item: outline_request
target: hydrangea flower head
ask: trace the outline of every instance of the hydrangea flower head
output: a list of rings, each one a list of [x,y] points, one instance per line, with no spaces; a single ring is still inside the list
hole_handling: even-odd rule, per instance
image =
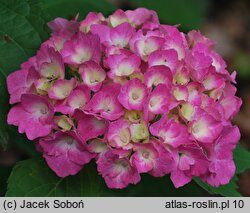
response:
[[[38,145],[48,165],[58,176],[63,177],[76,174],[83,169],[86,164],[95,159],[98,171],[110,188],[124,188],[131,184],[136,184],[140,181],[142,173],[148,173],[153,176],[160,177],[169,174],[175,187],[180,187],[191,181],[195,175],[212,186],[217,186],[228,183],[235,173],[235,165],[233,159],[233,151],[240,138],[239,128],[230,121],[239,110],[242,102],[236,95],[235,78],[236,72],[229,74],[226,64],[221,56],[213,50],[215,43],[195,30],[185,33],[179,31],[178,27],[161,24],[155,11],[142,8],[137,9],[125,11],[119,9],[106,18],[100,13],[90,12],[83,21],[58,18],[48,24],[52,32],[51,37],[42,44],[36,55],[24,62],[19,70],[10,74],[6,80],[10,97],[9,103],[13,105],[8,114],[8,124],[18,126],[18,131],[25,134]]]

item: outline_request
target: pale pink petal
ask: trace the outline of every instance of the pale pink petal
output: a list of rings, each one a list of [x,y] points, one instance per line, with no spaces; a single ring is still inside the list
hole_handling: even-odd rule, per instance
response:
[[[90,34],[86,34],[79,32],[75,36],[74,35],[70,41],[66,41],[63,48],[61,52],[64,62],[70,65],[78,65],[90,60],[92,60],[98,63],[100,63],[99,62],[101,58],[101,48],[99,36]]]
[[[132,54],[128,56],[124,54],[116,54],[108,57],[108,65],[110,69],[109,73],[108,74],[110,78],[114,78],[114,76],[128,76],[135,72],[138,72],[141,61],[140,63],[140,58],[136,55]]]
[[[99,136],[103,136],[106,132],[107,128],[107,123],[105,120],[99,119],[98,119],[92,115],[88,115],[79,110],[76,110],[74,116],[76,119],[78,123],[77,130],[77,134],[78,132],[79,136],[83,142],[86,142],[87,140],[95,138]]]
[[[91,26],[94,24],[101,24],[106,21],[105,20],[105,19],[102,13],[90,12],[89,12],[84,20],[80,22],[79,30],[86,33],[90,31]]]
[[[148,101],[146,105],[149,111],[155,114],[159,114],[168,112],[170,106],[171,96],[169,89],[163,84],[159,84],[153,91],[149,96]]]
[[[140,180],[140,176],[135,168],[131,166],[130,161],[126,158],[119,158],[119,156],[109,151],[110,152],[106,152],[103,156],[98,159],[97,164],[97,168],[99,173],[101,174],[109,188],[115,188],[119,189],[127,187],[130,184],[137,184]]]
[[[107,134],[107,138],[108,142],[112,147],[121,148],[121,147],[125,149],[130,148],[132,147],[128,145],[130,144],[131,136],[129,128],[129,123],[128,121],[123,119],[120,119],[110,123],[108,129]]]
[[[64,114],[68,114],[72,115],[76,109],[79,109],[84,110],[85,105],[87,104],[90,99],[90,91],[88,87],[84,85],[82,85],[77,87],[76,87],[64,101],[60,101],[55,104],[55,111],[60,112]]]
[[[213,143],[213,142],[220,134],[223,128],[223,126],[222,122],[217,121],[211,116],[207,114],[205,114],[196,118],[190,123],[192,134],[198,141],[205,143]]]
[[[100,65],[93,61],[89,61],[82,64],[79,69],[79,73],[80,73],[84,84],[86,84],[92,91],[97,92],[100,88],[102,84],[106,77],[106,73],[102,68]]]
[[[168,67],[171,71],[174,74],[178,65],[178,58],[177,54],[175,50],[161,50],[157,51],[156,51],[150,54],[148,59],[149,67],[154,66],[160,65],[164,65]]]
[[[126,83],[126,84],[122,86],[119,94],[118,97],[119,102],[127,109],[130,110],[142,110],[147,97],[147,90],[145,86],[139,79],[135,78]]]
[[[86,145],[83,145],[76,136],[74,132],[68,132],[64,133],[60,132],[56,132],[54,137],[48,139],[44,138],[39,141],[39,143],[43,150],[43,155],[47,162],[50,168],[60,177],[64,177],[77,174],[83,167],[86,164],[95,156],[87,150]]]
[[[147,22],[150,22],[159,23],[159,20],[157,15],[155,11],[146,9],[147,8],[138,8],[135,10],[129,10],[125,11],[125,13],[129,19],[132,24],[137,27]]]
[[[123,10],[119,9],[117,10],[116,10],[113,14],[108,17],[108,19],[110,23],[111,26],[114,27],[115,27],[123,23],[128,22],[129,22],[129,20],[127,16]]]
[[[68,97],[72,91],[76,86],[77,84],[76,79],[72,78],[71,80],[61,79],[56,81],[50,89],[49,88],[48,94],[51,99],[58,100],[62,100]]]
[[[172,82],[172,75],[171,70],[167,67],[162,65],[160,66],[153,66],[148,69],[144,75],[145,83],[145,85],[149,88],[153,88],[160,84],[163,84],[170,88],[171,88]]]
[[[20,133],[24,133],[25,132],[29,140],[33,140],[39,137],[46,136],[51,132],[52,126],[52,121],[53,115],[54,113],[53,108],[46,98],[34,95],[30,95],[26,94],[28,95],[23,95],[21,99],[21,103],[15,106],[9,111],[7,120],[8,124],[11,124],[17,126]]]
[[[48,24],[47,24],[49,27],[53,32],[54,33],[56,33],[63,30],[66,30],[70,32],[74,31],[75,32],[77,31],[79,24],[78,22],[74,20],[70,20],[70,21],[66,19],[62,18],[57,18],[52,21],[48,22]]]
[[[109,120],[115,120],[119,118],[124,114],[124,110],[122,106],[119,102],[117,98],[118,94],[120,90],[120,86],[116,84],[112,84],[114,85],[107,85],[97,92],[85,107],[85,112],[89,114],[95,115],[97,117],[103,118]]]
[[[41,77],[46,78],[52,80],[60,78],[63,79],[65,74],[64,67],[63,59],[62,59],[61,55],[52,48],[47,46],[48,45],[45,45],[41,47],[37,54],[37,62],[38,70],[41,76]]]
[[[135,33],[135,29],[131,27],[131,25],[129,23],[125,22],[115,27],[110,30],[110,37],[112,44],[113,45],[118,46],[122,48],[128,46],[130,40],[134,33]]]

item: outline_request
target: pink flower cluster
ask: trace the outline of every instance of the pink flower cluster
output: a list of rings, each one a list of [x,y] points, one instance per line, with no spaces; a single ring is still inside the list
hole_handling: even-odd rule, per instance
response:
[[[76,174],[95,157],[98,171],[110,188],[123,188],[139,182],[141,173],[147,173],[158,178],[170,173],[174,187],[180,187],[191,181],[194,175],[213,186],[227,184],[235,173],[235,166],[232,153],[240,137],[239,129],[229,121],[239,110],[242,103],[241,99],[235,96],[235,71],[230,75],[221,56],[213,50],[214,42],[204,36],[198,31],[191,31],[186,34],[179,31],[178,27],[160,24],[156,12],[142,8],[132,11],[118,10],[107,18],[100,13],[90,12],[83,21],[58,18],[47,24],[53,32],[51,37],[43,43],[36,55],[21,65],[21,69],[10,74],[7,79],[8,90],[10,94],[10,104],[14,104],[8,115],[8,123],[17,126],[20,133],[25,133],[29,140],[36,140],[38,149],[42,152],[49,166],[58,176],[63,177]]]

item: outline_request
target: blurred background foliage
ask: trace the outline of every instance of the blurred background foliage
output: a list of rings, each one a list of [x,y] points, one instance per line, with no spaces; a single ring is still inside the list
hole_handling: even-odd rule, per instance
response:
[[[13,167],[18,162],[39,155],[32,143],[28,141],[24,135],[20,135],[15,127],[10,127],[6,125],[6,117],[9,107],[5,79],[9,73],[19,68],[20,64],[35,53],[42,41],[48,38],[49,34],[49,29],[45,26],[47,22],[57,17],[62,17],[70,19],[78,14],[80,20],[84,18],[88,12],[93,11],[101,12],[106,16],[112,13],[115,9],[120,8],[125,10],[140,7],[145,7],[155,10],[158,14],[162,23],[166,24],[179,25],[181,30],[186,32],[192,29],[200,29],[203,34],[217,41],[217,45],[216,50],[224,57],[228,64],[228,69],[231,73],[235,68],[238,72],[237,80],[238,93],[242,98],[244,104],[241,111],[235,118],[234,122],[240,127],[242,135],[242,139],[241,143],[245,148],[250,149],[250,41],[250,1],[246,0],[130,0],[29,0],[0,0],[0,111],[0,196],[2,196],[6,193],[7,181]],[[180,189],[175,190],[168,177],[160,178],[157,179],[144,175],[141,183],[136,186],[131,186],[124,190],[109,190],[104,186],[103,181],[93,172],[95,177],[90,177],[86,180],[82,178],[87,170],[75,177],[74,181],[78,180],[87,181],[96,177],[101,183],[99,188],[91,188],[91,190],[95,190],[101,195],[110,196],[206,196],[209,195],[194,182]],[[234,188],[239,186],[239,191],[246,196],[250,196],[250,171],[248,170],[239,176],[238,185],[233,185]],[[24,163],[18,163],[14,172],[18,173],[21,165],[27,169],[27,175],[31,173],[45,163],[39,159],[38,164],[30,161],[30,164]],[[44,173],[50,177],[52,186],[59,180],[44,164],[45,169]],[[21,35],[26,30],[30,35]],[[20,193],[26,188],[19,188]],[[105,193],[101,194],[100,193],[105,187]],[[8,195],[13,195],[10,190]],[[20,186],[12,185],[17,188]]]

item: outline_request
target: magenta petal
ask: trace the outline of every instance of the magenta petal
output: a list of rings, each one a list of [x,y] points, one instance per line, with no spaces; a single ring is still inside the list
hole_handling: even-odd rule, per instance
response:
[[[48,164],[55,173],[60,177],[65,177],[70,175],[74,175],[82,169],[84,165],[90,162],[94,155],[89,152],[86,146],[82,144],[75,134],[74,132],[68,132],[64,133],[60,132],[56,132],[54,137],[50,137],[46,139],[40,139],[39,143],[42,148],[44,152],[43,154]]]
[[[23,95],[21,99],[21,104],[19,104],[13,107],[9,112],[7,121],[8,123],[19,127],[19,129],[18,127],[20,133],[24,133],[25,132],[27,136],[30,140],[34,140],[36,138],[48,135],[50,132],[52,128],[52,120],[54,113],[53,107],[51,105],[47,100],[46,98],[35,95]]]
[[[125,13],[129,19],[135,26],[139,26],[146,22],[160,23],[157,15],[155,11],[146,9],[147,8],[137,8],[137,9],[133,11],[131,10],[127,10]]]
[[[102,157],[98,159],[97,163],[97,167],[98,171],[102,176],[105,180],[106,183],[109,188],[114,188],[121,189],[126,187],[130,184],[137,184],[140,180],[140,176],[136,170],[136,169],[132,167],[128,159],[126,158],[118,158],[120,157],[110,151],[105,153]]]
[[[61,18],[57,18],[53,20],[48,23],[49,28],[54,32],[52,33],[56,33],[63,30],[72,31],[77,31],[77,29],[79,25],[77,21],[73,20],[69,21],[66,19]]]
[[[85,107],[85,111],[87,114],[91,114],[96,116],[97,117],[109,120],[115,120],[119,118],[124,114],[124,110],[122,106],[117,99],[118,94],[120,89],[120,86],[116,84],[112,84],[114,85],[107,85],[97,92]]]
[[[78,65],[87,61],[92,60],[98,63],[99,63],[101,56],[101,49],[100,40],[98,36],[90,34],[85,34],[80,32],[73,36],[71,40],[66,42],[61,52],[62,55],[65,63],[72,65]]]
[[[191,182],[192,178],[193,177],[189,174],[186,174],[180,170],[176,170],[172,172],[171,173],[171,179],[176,189],[177,188],[178,188],[183,186],[190,182]]]
[[[127,109],[130,110],[142,110],[147,97],[147,91],[146,87],[139,79],[135,78],[124,85],[122,86],[119,94],[118,97],[119,102]]]
[[[24,94],[32,94],[33,92],[32,84],[39,78],[39,74],[35,69],[33,66],[26,69],[19,70],[12,73],[7,77],[7,85],[8,91],[10,95],[10,104],[13,104],[21,101],[21,96]]]
[[[213,162],[210,166],[209,169],[211,173],[203,176],[201,178],[212,186],[217,187],[221,185],[228,184],[233,176],[234,176],[236,168],[233,160],[229,159],[230,160],[221,160]]]
[[[135,30],[128,22],[124,22],[126,23],[123,23],[110,30],[110,38],[112,42],[113,45],[121,47],[126,47],[128,45],[131,38],[135,32]]]
[[[106,131],[107,125],[106,121],[102,119],[98,119],[94,116],[92,115],[88,115],[78,110],[77,110],[74,115],[76,118],[78,122],[77,131],[82,141],[85,142],[90,139],[100,136],[104,135]]]

